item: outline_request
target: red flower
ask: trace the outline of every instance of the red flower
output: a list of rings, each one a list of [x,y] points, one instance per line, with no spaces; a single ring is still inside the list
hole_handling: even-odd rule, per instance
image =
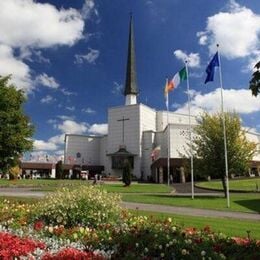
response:
[[[221,246],[217,244],[217,245],[214,246],[213,249],[216,253],[220,253],[222,248],[221,247]]]
[[[194,241],[196,244],[201,244],[203,242],[202,238],[195,238]]]
[[[37,231],[40,231],[44,226],[44,222],[40,220],[39,220],[35,222],[33,227],[35,227],[33,228]]]
[[[55,254],[50,254],[48,253],[43,256],[42,260],[61,260],[59,259],[68,260],[101,260],[105,259],[101,256],[96,255],[91,252],[84,252],[77,250],[79,249],[71,248],[67,248],[65,249],[64,249]]]
[[[59,226],[61,227],[54,228],[53,233],[58,236],[62,234],[64,231],[65,230],[63,226]]]
[[[208,225],[204,227],[203,231],[206,233],[211,233],[211,230],[210,225],[209,227]]]
[[[184,230],[186,234],[191,235],[195,234],[197,230],[195,230],[197,229],[193,227],[189,227]]]
[[[33,252],[38,248],[44,249],[46,247],[43,243],[29,239],[24,238],[20,238],[14,235],[7,233],[0,233],[0,259],[12,259],[16,257],[23,256],[27,256],[28,254]]]

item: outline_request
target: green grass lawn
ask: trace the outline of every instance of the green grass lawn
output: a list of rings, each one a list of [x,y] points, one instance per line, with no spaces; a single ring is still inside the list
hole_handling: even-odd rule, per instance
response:
[[[229,183],[230,190],[237,191],[251,191],[255,192],[257,189],[257,185],[260,192],[260,178],[258,177],[255,178],[245,179],[230,180]],[[206,182],[196,183],[196,186],[199,187],[218,190],[223,190],[223,189],[221,181],[208,181],[210,182]]]
[[[53,191],[59,188],[64,187],[71,188],[75,188],[80,185],[87,185],[92,183],[94,181],[76,180],[56,180],[48,179],[44,180],[40,179],[39,180],[35,179],[33,180],[31,179],[11,181],[10,180],[0,179],[0,187],[29,187],[33,190],[49,191]],[[167,193],[171,192],[172,188],[168,187],[167,185],[161,184],[145,184],[133,183],[128,187],[124,187],[123,182],[113,183],[106,182],[106,183],[98,185],[96,186],[105,189],[109,192],[126,193]]]
[[[231,194],[230,199],[230,204],[231,206],[228,210],[225,197],[200,196],[196,197],[193,201],[190,197],[178,196],[174,196],[163,194],[151,195],[153,194],[134,194],[136,195],[128,194],[123,194],[122,197],[123,201],[142,203],[154,204],[174,206],[179,206],[196,208],[209,209],[213,209],[227,211],[234,211],[247,212],[260,213],[260,196],[257,194]]]
[[[155,212],[143,211],[137,210],[139,211],[132,210],[133,214],[140,215],[153,216],[159,219],[164,219],[170,216],[176,223],[185,227],[195,227],[201,229],[208,225],[211,227],[214,232],[220,232],[225,234],[229,236],[234,236],[247,237],[247,231],[250,231],[250,238],[260,239],[260,222],[256,221],[240,220],[228,218],[220,218],[202,217],[198,217],[178,215],[165,213],[159,213]]]

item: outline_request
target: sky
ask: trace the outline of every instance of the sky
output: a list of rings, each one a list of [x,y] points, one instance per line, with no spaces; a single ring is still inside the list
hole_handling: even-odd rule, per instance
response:
[[[216,44],[219,44],[224,93],[224,106],[227,111],[235,111],[241,115],[242,124],[251,130],[260,132],[260,97],[254,98],[248,88],[254,65],[260,60],[260,0],[142,0],[37,0],[9,0],[0,2],[0,76],[12,74],[12,82],[19,89],[23,89],[28,97],[24,109],[35,127],[33,156],[37,159],[45,158],[46,154],[53,157],[62,155],[64,150],[64,133],[101,135],[107,133],[107,108],[124,105],[124,97],[121,93],[125,82],[129,21],[129,13],[133,13],[137,75],[137,81],[140,92],[137,101],[159,110],[165,110],[163,91],[166,77],[170,78],[184,66],[184,60],[188,60],[192,115],[197,115],[205,110],[211,113],[220,111],[220,85],[217,73],[214,82],[204,84],[206,66],[216,51]],[[169,96],[170,111],[188,114],[186,84],[182,83]]]

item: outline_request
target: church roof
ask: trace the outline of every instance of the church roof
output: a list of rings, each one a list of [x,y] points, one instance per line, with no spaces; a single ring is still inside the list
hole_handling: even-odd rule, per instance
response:
[[[124,94],[125,96],[130,94],[134,94],[136,95],[138,94],[138,90],[136,76],[136,68],[135,57],[134,38],[134,34],[133,23],[132,14],[130,17],[129,31],[128,50],[127,64],[126,77]]]
[[[125,147],[119,147],[119,150],[116,152],[115,153],[107,154],[107,156],[118,156],[123,157],[136,156],[136,154],[133,154],[127,151]]]

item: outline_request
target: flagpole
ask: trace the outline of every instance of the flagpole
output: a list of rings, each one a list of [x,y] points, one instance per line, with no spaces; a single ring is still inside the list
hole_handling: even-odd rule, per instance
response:
[[[170,177],[169,179],[170,173],[170,150],[169,152],[170,148],[170,135],[169,118],[169,105],[168,94],[168,90],[167,92],[167,97],[166,95],[167,101],[166,99],[167,111],[167,128],[168,126],[167,133],[167,147],[168,145],[167,154],[168,152],[167,157],[167,183],[169,187],[170,184]],[[166,84],[168,84],[168,78],[166,78]]]
[[[226,133],[225,118],[224,109],[223,92],[223,86],[222,77],[221,64],[219,51],[218,51],[219,69],[219,74],[221,90],[221,108],[223,124],[224,145],[225,157],[225,170],[226,180],[227,198],[227,206],[229,209],[230,205],[229,189],[229,185],[228,168],[228,164],[227,147]],[[219,50],[219,44],[217,44],[217,50]]]
[[[192,144],[192,140],[191,136],[192,136],[191,124],[190,101],[191,101],[190,94],[189,77],[188,65],[188,61],[186,59],[185,64],[185,65],[187,76],[187,88],[188,104],[189,122],[189,132],[190,150],[190,157],[191,175],[191,189],[192,199],[194,199],[194,178],[193,161],[193,157]]]

